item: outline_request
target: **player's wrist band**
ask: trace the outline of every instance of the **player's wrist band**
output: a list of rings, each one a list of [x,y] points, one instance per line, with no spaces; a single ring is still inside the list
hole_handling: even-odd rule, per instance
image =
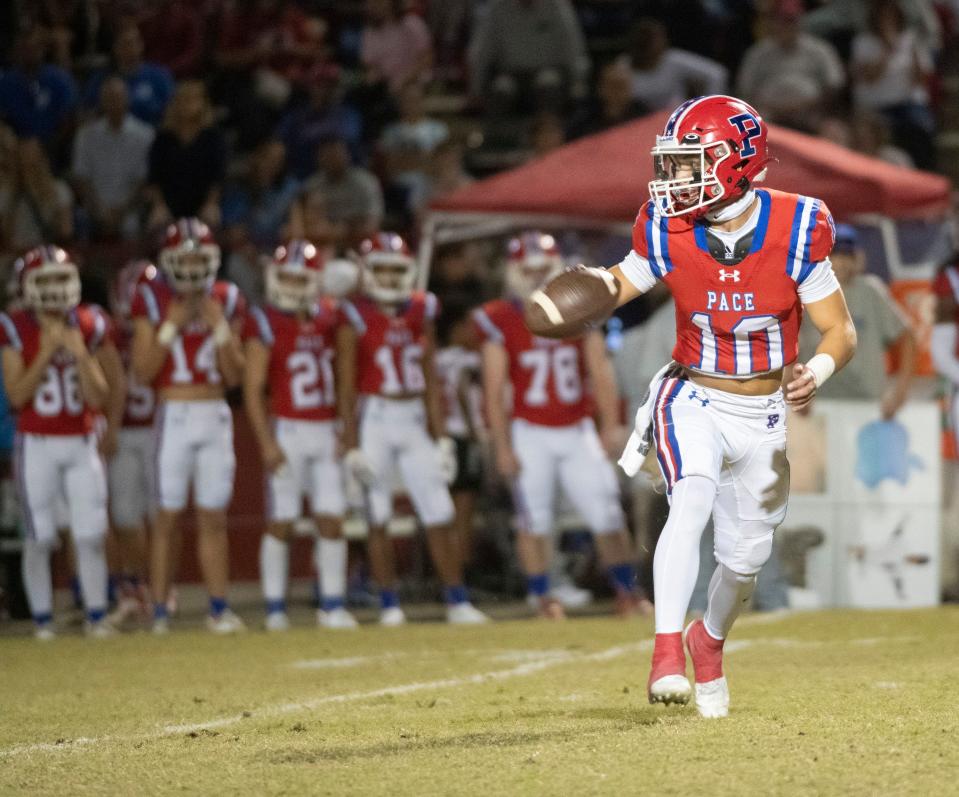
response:
[[[821,387],[824,383],[835,371],[835,362],[832,356],[826,353],[818,353],[811,358],[806,364],[807,371],[811,372],[817,388]]]
[[[178,334],[178,327],[171,321],[164,321],[159,328],[157,335],[157,340],[163,347],[169,347]]]
[[[229,322],[225,319],[221,319],[217,324],[213,332],[213,339],[216,346],[221,347],[229,343],[232,338],[232,331]]]

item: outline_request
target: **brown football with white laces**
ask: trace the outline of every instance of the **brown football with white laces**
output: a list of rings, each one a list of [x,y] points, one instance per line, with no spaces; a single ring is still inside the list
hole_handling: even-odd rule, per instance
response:
[[[620,287],[618,279],[606,269],[580,267],[559,274],[529,296],[524,305],[524,318],[527,328],[536,336],[561,339],[575,337],[606,321],[616,308]]]

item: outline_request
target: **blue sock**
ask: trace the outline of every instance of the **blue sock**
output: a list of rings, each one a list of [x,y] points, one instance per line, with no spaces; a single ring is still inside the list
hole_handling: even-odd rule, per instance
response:
[[[87,620],[91,623],[97,623],[104,619],[105,613],[105,609],[91,609],[87,611]]]
[[[632,592],[636,589],[637,579],[636,568],[631,563],[622,563],[608,567],[607,572],[610,583],[617,592]]]
[[[282,613],[286,613],[286,603],[284,599],[279,599],[275,600],[266,600],[266,610],[267,614]],[[213,599],[211,599],[211,614],[214,614],[213,607]],[[224,609],[226,606],[225,601],[222,601]]]
[[[468,602],[468,594],[465,586],[461,585],[447,586],[444,590],[445,600],[448,605],[454,605]]]
[[[83,604],[79,580],[76,576],[72,576],[70,583],[70,588],[75,608],[81,608]]]
[[[168,619],[168,611],[167,607],[165,603],[156,603],[154,606],[153,616],[155,620],[163,620]]]
[[[38,626],[43,626],[52,623],[52,614],[48,612],[48,613],[37,614],[33,616],[34,623]]]
[[[343,596],[330,596],[322,598],[322,610],[325,612],[329,612],[339,608],[343,608],[345,604]]]
[[[381,589],[380,594],[381,609],[387,609],[397,607],[399,606],[399,600],[395,590],[387,589]]]
[[[546,573],[527,575],[527,589],[528,593],[540,598],[548,594],[549,590],[549,575]]]
[[[118,586],[122,585],[124,581],[123,576],[112,575],[108,575],[107,590],[107,597],[108,605],[112,606],[116,604]]]
[[[228,608],[228,604],[225,598],[211,596],[209,600],[210,616],[217,617],[221,614]]]

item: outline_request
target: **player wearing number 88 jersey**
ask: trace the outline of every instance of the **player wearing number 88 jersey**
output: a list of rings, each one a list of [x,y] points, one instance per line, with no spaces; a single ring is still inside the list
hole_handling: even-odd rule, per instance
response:
[[[214,279],[219,266],[219,250],[207,226],[197,219],[182,219],[168,228],[158,259],[161,275],[155,280],[139,283],[132,302],[133,334],[133,371],[140,383],[153,386],[159,400],[154,427],[155,433],[157,514],[152,542],[151,574],[155,621],[154,631],[165,634],[167,627],[166,599],[170,585],[170,539],[192,488],[199,526],[198,550],[210,599],[209,629],[217,634],[242,630],[242,622],[227,607],[228,559],[226,509],[232,494],[235,460],[231,411],[224,399],[225,388],[240,384],[244,358],[238,335],[246,308],[236,285]]]
[[[98,307],[79,304],[80,282],[77,267],[63,249],[46,246],[29,251],[17,265],[25,308],[10,315],[0,314],[0,330],[3,336],[3,374],[11,406],[18,411],[15,456],[16,486],[27,530],[23,555],[24,582],[39,638],[52,636],[52,593],[49,555],[57,543],[56,505],[60,496],[66,496],[70,527],[76,548],[78,574],[90,632],[102,636],[111,630],[103,618],[107,600],[107,572],[103,546],[107,525],[105,476],[93,429],[95,412],[105,407],[109,389],[104,369],[108,347],[113,356],[109,320]]]
[[[381,590],[381,622],[390,626],[405,621],[394,591],[395,573],[386,525],[392,514],[392,472],[397,467],[417,515],[426,530],[433,561],[445,588],[448,620],[453,623],[484,623],[487,618],[470,604],[462,581],[462,550],[453,526],[454,509],[448,486],[455,476],[455,446],[445,433],[439,385],[434,366],[435,338],[434,323],[438,308],[435,295],[414,290],[417,268],[412,254],[400,236],[385,232],[362,244],[358,256],[363,268],[363,298],[342,304],[347,323],[341,327],[336,340],[341,394],[340,411],[349,470],[366,488],[370,529],[368,543],[374,579]],[[356,393],[360,396],[357,418]]]
[[[341,529],[345,505],[342,471],[337,457],[336,400],[334,377],[335,338],[341,315],[334,300],[320,298],[320,280],[323,263],[319,250],[307,241],[293,241],[277,249],[266,270],[267,306],[252,308],[243,330],[246,358],[244,385],[245,404],[268,473],[266,489],[269,526],[261,540],[260,567],[269,630],[284,630],[288,625],[285,602],[288,567],[288,541],[293,521],[300,517],[303,497],[307,496],[319,530],[315,554],[322,605],[317,620],[328,628],[353,628],[357,624],[344,605],[348,548]],[[269,389],[269,406],[264,398]]]

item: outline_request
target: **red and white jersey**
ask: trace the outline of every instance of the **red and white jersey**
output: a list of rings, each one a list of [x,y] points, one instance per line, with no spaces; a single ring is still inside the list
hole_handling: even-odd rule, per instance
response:
[[[342,310],[345,318],[356,330],[359,336],[357,371],[358,392],[363,395],[406,396],[422,394],[426,386],[423,369],[424,333],[427,322],[433,321],[438,314],[439,304],[435,295],[429,292],[417,291],[392,315],[383,311],[377,303],[365,297],[343,303]]]
[[[483,401],[480,380],[481,360],[478,352],[459,345],[451,345],[438,350],[435,359],[436,370],[442,385],[447,435],[458,438],[467,438],[484,427],[482,408]]]
[[[171,386],[194,385],[220,385],[222,378],[218,369],[212,329],[200,318],[185,325],[170,346],[170,352],[163,366],[157,375],[152,386],[157,390]],[[168,306],[178,296],[165,280],[159,279],[139,285],[131,307],[132,318],[147,318],[154,327],[159,327],[166,316]],[[225,318],[229,321],[243,317],[246,309],[245,301],[236,285],[225,281],[216,281],[211,290],[211,295],[222,305]]]
[[[126,377],[126,401],[122,423],[123,428],[147,427],[153,424],[156,405],[156,396],[153,388],[139,383],[135,376],[131,365],[132,355],[132,330],[126,320],[118,319],[115,324],[114,338],[123,366]]]
[[[582,339],[558,340],[536,337],[526,328],[520,303],[500,298],[487,303],[473,312],[473,320],[481,339],[501,344],[506,349],[509,360],[509,377],[513,393],[512,416],[535,424],[556,427],[574,425],[593,413],[593,401],[588,386]]]
[[[621,265],[624,275],[643,292],[650,289],[658,279],[665,283],[675,299],[677,338],[672,359],[692,370],[718,377],[741,378],[778,370],[796,359],[803,304],[823,299],[839,288],[828,259],[836,233],[827,207],[818,199],[772,190],[758,189],[751,248],[739,264],[722,266],[709,252],[706,222],[662,217],[650,200],[639,213],[633,228],[633,249]]]
[[[41,435],[84,435],[93,431],[96,412],[85,404],[80,385],[76,361],[73,355],[61,348],[53,356],[31,402],[23,407],[17,414],[17,431]],[[8,345],[20,352],[25,366],[29,368],[39,352],[41,335],[41,324],[32,310],[19,310],[9,315],[0,313],[0,328],[2,332],[2,345]],[[96,305],[79,305],[67,315],[67,326],[79,328],[88,349],[92,355],[112,334],[111,323],[106,313]]]
[[[299,420],[322,421],[333,420],[336,416],[336,400],[334,374],[335,342],[336,330],[341,322],[341,315],[335,301],[325,298],[315,306],[309,318],[301,320],[294,314],[281,311],[272,306],[252,307],[245,321],[242,339],[258,339],[271,350],[268,371],[269,401],[271,416]]]

